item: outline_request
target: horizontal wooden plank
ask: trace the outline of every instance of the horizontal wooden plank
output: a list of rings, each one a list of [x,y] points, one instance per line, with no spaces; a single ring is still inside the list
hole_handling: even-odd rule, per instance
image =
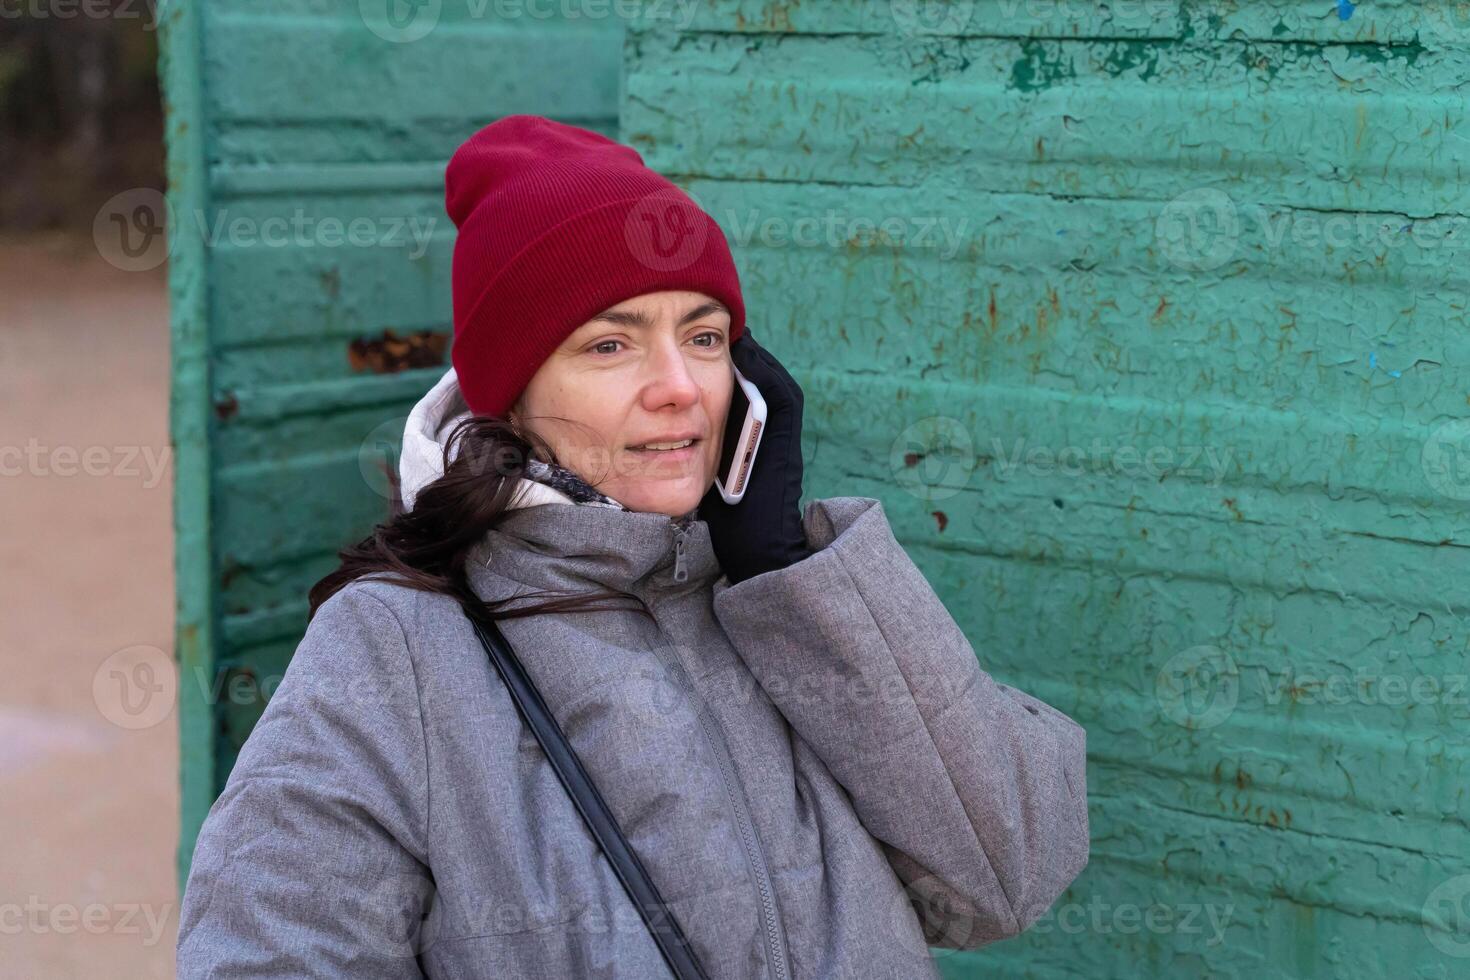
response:
[[[334,9],[330,14],[220,8],[209,17],[203,69],[212,164],[237,168],[214,179],[227,181],[242,170],[268,164],[382,164],[374,179],[397,175],[400,187],[422,187],[422,170],[446,163],[456,147],[478,128],[510,113],[538,113],[610,134],[615,131],[623,28],[620,24],[547,18],[481,18],[458,24],[446,21],[414,43],[396,43],[373,32],[356,3],[349,12]],[[577,71],[549,70],[560,64],[576,64]],[[324,83],[321,66],[330,64],[330,83]]]
[[[1168,201],[1188,192],[1216,190],[1243,204],[1430,216],[1467,214],[1459,176],[1470,160],[1465,103],[1445,80],[1466,75],[1470,54],[1459,52],[1423,57],[1413,66],[1344,50],[1342,58],[1287,56],[1279,44],[1257,53],[1226,43],[1210,49],[1150,47],[1144,56],[1124,42],[978,40],[916,65],[900,47],[842,38],[794,38],[753,49],[736,38],[709,37],[697,62],[676,61],[662,34],[641,39],[645,63],[628,77],[625,135],[662,172],[724,180],[797,182],[804,185],[959,188],[967,192],[1041,193],[1066,198]],[[721,105],[719,114],[693,113],[692,106]],[[1115,157],[1127,145],[1126,162]]]

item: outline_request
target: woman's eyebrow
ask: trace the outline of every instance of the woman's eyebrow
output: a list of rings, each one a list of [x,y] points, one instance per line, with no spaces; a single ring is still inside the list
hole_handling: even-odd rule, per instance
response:
[[[642,311],[625,311],[607,310],[592,318],[595,321],[601,321],[631,327],[652,327],[652,319]],[[729,312],[724,304],[712,301],[693,308],[684,315],[677,325],[682,326],[715,312]]]

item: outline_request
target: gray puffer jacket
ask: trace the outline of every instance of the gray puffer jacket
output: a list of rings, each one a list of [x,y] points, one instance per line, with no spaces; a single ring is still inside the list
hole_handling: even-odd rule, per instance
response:
[[[1043,913],[1088,861],[1084,730],[1050,706],[991,679],[955,622],[891,532],[880,501],[862,496],[814,500],[803,513],[812,557],[732,586],[721,574],[704,521],[552,500],[514,508],[473,554],[470,580],[486,600],[537,590],[620,589],[643,598],[657,619],[619,610],[507,619],[501,625],[712,977],[745,980],[907,980],[938,976],[927,947],[970,948],[1018,933]],[[650,978],[669,975],[655,944],[506,693],[467,620],[453,601],[364,577],[321,606],[201,830],[184,896],[176,964],[182,978]]]

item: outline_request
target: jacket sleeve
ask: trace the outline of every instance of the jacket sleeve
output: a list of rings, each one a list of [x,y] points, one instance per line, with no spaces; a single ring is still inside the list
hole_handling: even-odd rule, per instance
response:
[[[856,812],[904,884],[930,945],[964,950],[1017,934],[1041,916],[1085,866],[1088,855],[1084,730],[1069,717],[1019,690],[997,683],[982,669],[968,640],[892,533],[879,500],[866,497],[834,497],[809,503],[802,520],[814,554],[788,567],[764,573],[733,585],[723,578],[714,585],[715,613],[741,656],[772,700],[849,794]]]
[[[361,583],[352,583],[320,606],[200,829],[181,905],[176,964],[180,980],[314,977],[395,980],[421,977],[416,948],[432,886],[427,849],[427,761],[419,698],[403,630],[393,612]]]

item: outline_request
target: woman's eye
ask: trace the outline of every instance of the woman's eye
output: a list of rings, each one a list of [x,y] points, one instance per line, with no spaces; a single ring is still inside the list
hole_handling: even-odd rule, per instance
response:
[[[699,345],[708,349],[717,349],[724,339],[722,334],[718,330],[696,335],[695,340],[707,340],[710,342]],[[610,339],[597,343],[588,348],[589,352],[606,355],[617,353],[616,349],[607,349],[605,348],[619,346],[623,341]]]

